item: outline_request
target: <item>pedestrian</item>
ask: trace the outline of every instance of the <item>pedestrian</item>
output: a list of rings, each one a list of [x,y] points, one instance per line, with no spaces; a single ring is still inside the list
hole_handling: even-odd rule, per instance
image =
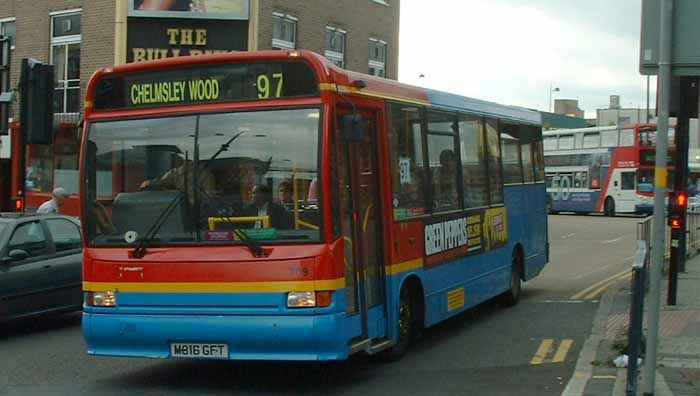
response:
[[[53,190],[51,199],[41,204],[36,213],[43,214],[58,213],[60,208],[64,203],[68,195],[64,188],[58,187]]]

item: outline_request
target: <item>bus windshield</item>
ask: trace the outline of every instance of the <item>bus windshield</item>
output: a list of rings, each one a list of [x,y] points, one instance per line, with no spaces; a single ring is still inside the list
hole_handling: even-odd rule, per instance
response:
[[[641,127],[639,130],[639,146],[650,146],[655,147],[657,139],[657,127]],[[675,129],[671,127],[668,130],[668,146],[675,146]]]
[[[319,138],[321,111],[317,108],[296,109],[206,114],[96,122],[90,125],[84,159],[85,206],[87,238],[90,243],[96,245],[135,244],[147,239],[149,244],[158,245],[178,243],[234,243],[248,239],[270,242],[283,241],[319,241],[321,218],[317,193]]]

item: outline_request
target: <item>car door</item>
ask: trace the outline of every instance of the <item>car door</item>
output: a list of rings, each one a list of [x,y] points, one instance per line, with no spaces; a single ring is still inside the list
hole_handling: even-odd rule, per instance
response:
[[[53,304],[51,308],[59,310],[73,308],[79,308],[82,304],[82,241],[79,227],[77,223],[67,218],[47,218],[43,220],[48,232],[48,236],[53,246],[54,254],[47,264],[51,267],[48,268],[54,283],[52,288]]]
[[[2,250],[2,262],[0,266],[0,317],[14,317],[44,311],[51,305],[51,297],[47,292],[52,288],[52,280],[46,262],[51,253],[44,231],[39,220],[21,222],[12,230],[6,244]]]

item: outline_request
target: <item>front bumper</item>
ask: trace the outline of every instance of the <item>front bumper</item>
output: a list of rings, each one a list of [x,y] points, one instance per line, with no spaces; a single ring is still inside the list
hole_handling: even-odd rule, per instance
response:
[[[346,317],[345,313],[318,315],[286,315],[268,316],[246,315],[151,315],[98,313],[84,312],[82,326],[88,349],[88,354],[99,355],[158,358],[170,358],[170,342],[215,343],[227,343],[229,348],[229,360],[289,360],[320,361],[346,359],[348,355],[348,336],[343,325]]]

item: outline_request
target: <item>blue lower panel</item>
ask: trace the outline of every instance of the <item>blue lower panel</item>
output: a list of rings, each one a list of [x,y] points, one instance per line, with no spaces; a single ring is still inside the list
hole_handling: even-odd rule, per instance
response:
[[[348,344],[344,325],[346,317],[344,313],[302,316],[237,316],[193,315],[134,315],[94,313],[85,312],[83,316],[83,331],[88,347],[88,354],[103,355],[160,358],[170,358],[170,342],[228,343],[230,359],[245,360],[333,360],[346,359],[348,355]]]
[[[646,213],[650,214],[653,213],[654,207],[652,204],[638,204],[636,205],[635,206],[635,212],[638,213]]]
[[[601,192],[597,191],[592,192],[574,192],[563,195],[554,194],[550,192],[549,197],[551,204],[551,209],[554,211],[567,211],[591,213],[597,211],[596,205]]]

